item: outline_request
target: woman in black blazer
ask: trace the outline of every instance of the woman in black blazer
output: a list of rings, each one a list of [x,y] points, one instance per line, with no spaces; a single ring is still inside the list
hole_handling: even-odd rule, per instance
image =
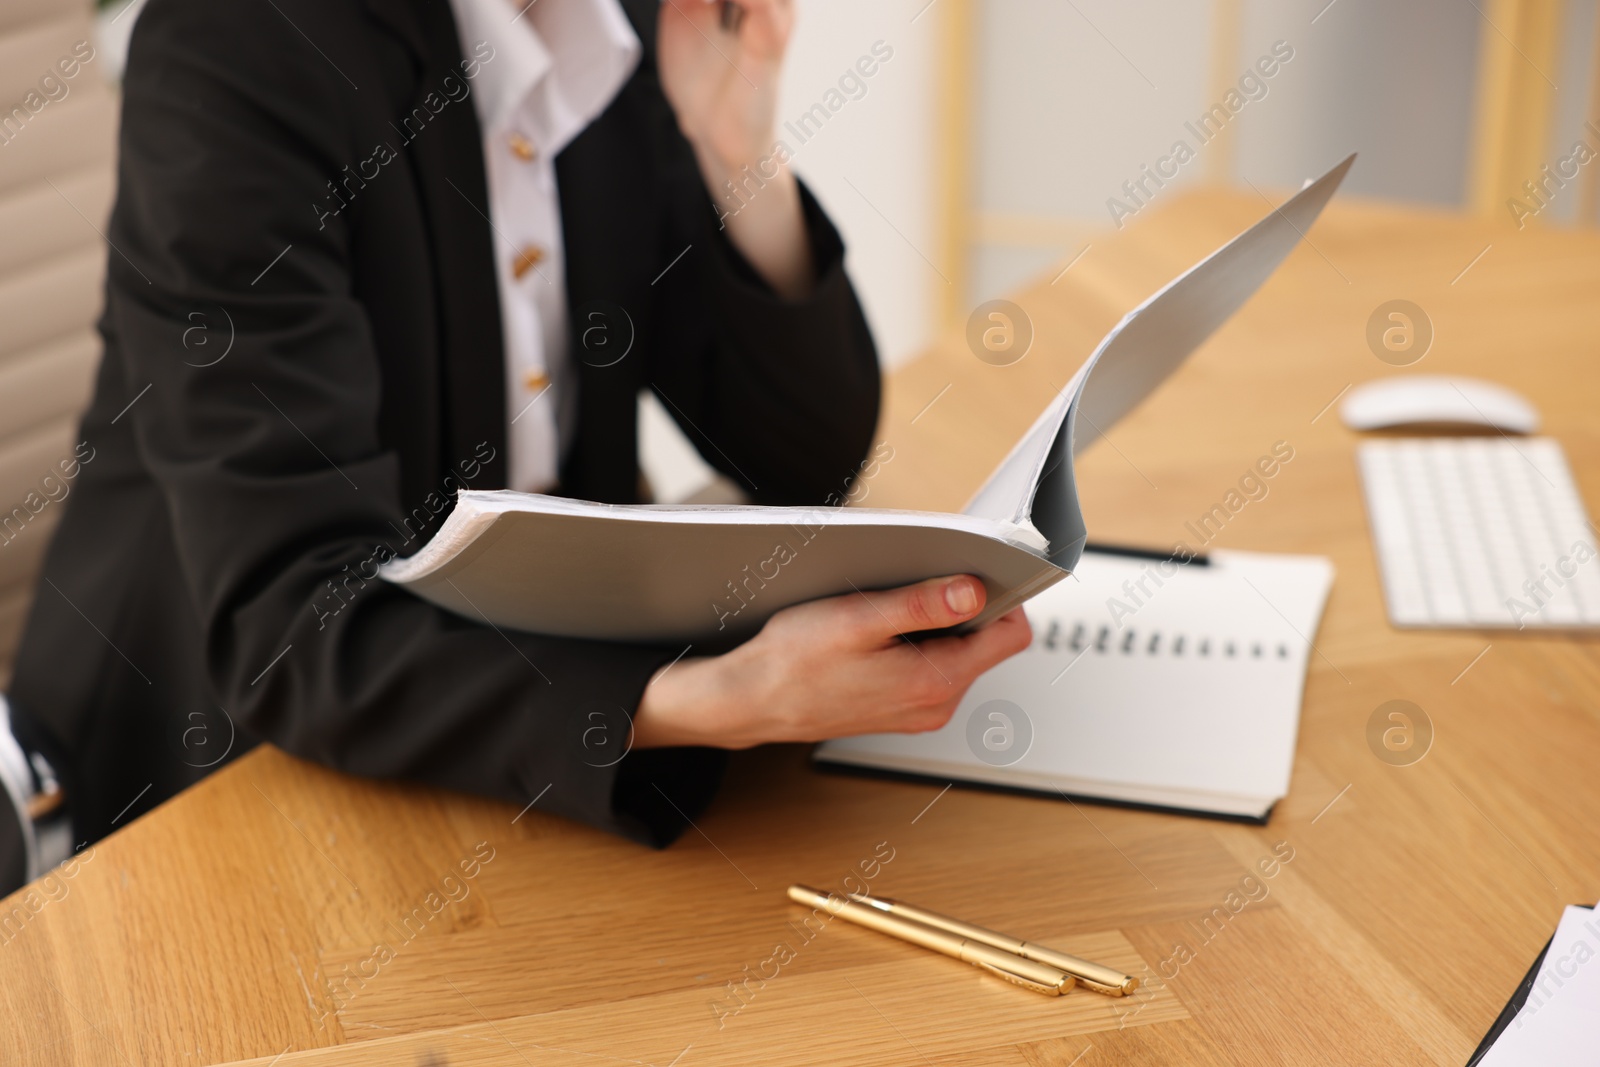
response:
[[[454,490],[507,484],[505,367],[482,131],[471,106],[430,107],[425,132],[403,141],[400,121],[470,63],[447,0],[152,0],[136,25],[127,73],[99,379],[81,434],[94,453],[78,472],[29,620],[10,697],[14,732],[62,776],[76,841],[96,839],[259,740],[355,774],[417,780],[529,804],[661,846],[711,797],[725,748],[942,725],[973,678],[1029,640],[1020,611],[972,635],[908,644],[900,635],[969,619],[981,609],[982,585],[964,576],[791,608],[734,651],[673,662],[678,650],[496,631],[358,574],[377,551],[408,555],[439,525]],[[771,165],[779,68],[792,19],[791,0],[739,0],[734,19],[702,0],[623,0],[642,55],[618,95],[556,158],[568,307],[625,307],[637,334],[629,357],[613,363],[576,357],[572,436],[561,456],[559,492],[606,502],[638,499],[636,394],[655,389],[708,460],[766,504],[837,503],[860,468],[874,431],[879,392],[875,353],[831,223],[785,165],[736,213],[713,195],[751,164]],[[379,175],[329,202],[330,178],[389,143]],[[586,729],[620,708],[615,759],[595,759]]]

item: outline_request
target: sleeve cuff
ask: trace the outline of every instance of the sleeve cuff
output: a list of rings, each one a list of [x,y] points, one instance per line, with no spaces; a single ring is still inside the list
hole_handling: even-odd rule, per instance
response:
[[[720,785],[729,759],[725,751],[706,748],[672,748],[641,751],[628,755],[619,766],[612,793],[612,811],[620,834],[653,848],[663,848],[675,841],[709,805]]]
[[[805,183],[797,179],[804,224],[810,248],[815,275],[812,293],[799,301],[789,301],[780,297],[731,241],[722,225],[713,228],[713,245],[718,251],[716,258],[721,271],[741,296],[787,308],[802,309],[825,299],[830,291],[848,285],[844,269],[845,246],[837,229]]]
[[[663,649],[585,641],[581,668],[574,659],[544,652],[542,673],[548,680],[534,682],[535,691],[550,688],[528,706],[511,792],[521,803],[619,835],[654,849],[671,844],[711,802],[721,781],[728,755],[719,749],[689,747],[628,751],[624,748],[631,733],[631,718],[653,673],[673,656]]]

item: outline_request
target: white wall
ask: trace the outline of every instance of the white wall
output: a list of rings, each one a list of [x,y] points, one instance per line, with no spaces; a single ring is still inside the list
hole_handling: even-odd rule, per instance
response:
[[[1108,198],[1130,203],[1118,187],[1183,139],[1198,153],[1151,202],[1213,174],[1222,161],[1224,178],[1276,189],[1290,188],[1354,150],[1362,155],[1345,188],[1352,194],[1455,204],[1463,193],[1480,16],[1473,5],[1450,0],[1333,0],[1243,0],[1242,28],[1228,72],[1214,72],[1213,4],[1162,0],[993,0],[983,3],[980,79],[979,210],[988,216],[1028,215],[1052,221],[1033,230],[1058,238],[1029,245],[993,239],[977,251],[972,302],[1016,286],[1082,246],[1094,229],[1113,225]],[[1203,143],[1187,128],[1218,100],[1217,73],[1235,82],[1282,40],[1293,53],[1228,125],[1229,148]]]
[[[1593,76],[1593,65],[1600,60],[1597,50],[1596,22],[1600,19],[1600,4],[1593,0],[1574,0],[1568,3],[1565,13],[1566,24],[1559,70],[1552,73],[1559,87],[1557,112],[1548,161],[1553,164],[1556,159],[1569,154],[1575,142],[1581,139],[1593,148],[1597,135],[1584,127],[1590,117],[1600,127],[1600,115],[1586,115],[1588,100],[1587,88]],[[1540,217],[1552,221],[1571,223],[1576,215],[1577,189],[1570,185],[1557,193],[1551,202],[1548,217],[1542,213]]]
[[[1311,24],[1305,11],[1264,0],[1246,2],[1241,56],[1254,56],[1280,38],[1292,42],[1298,55],[1275,94],[1241,131],[1237,173],[1263,186],[1291,187],[1352,151],[1361,153],[1342,190],[1343,194],[1452,206],[1461,204],[1466,193],[1480,32],[1493,32],[1473,4],[1449,0],[1408,0],[1386,3],[1340,0]]]
[[[1167,0],[979,0],[973,162],[981,244],[974,258],[969,305],[1000,296],[1073,253],[1110,223],[1106,200],[1123,194],[1120,186],[1169,151],[1185,120],[1198,111],[1209,74],[1210,4]],[[1184,166],[1159,196],[1200,178],[1203,159]]]
[[[988,238],[976,252],[972,304],[1011,289],[1074,253],[1096,228],[1112,224],[1105,202],[1123,180],[1167,147],[1217,96],[1212,73],[1214,4],[1199,0],[976,0],[981,16],[977,168],[980,215],[989,218]],[[1281,40],[1294,49],[1294,56],[1266,85],[1267,95],[1246,105],[1230,126],[1236,136],[1225,179],[1277,190],[1289,189],[1354,150],[1361,155],[1344,188],[1345,194],[1457,208],[1466,198],[1480,37],[1499,32],[1488,23],[1489,3],[1448,0],[1244,0],[1233,79]],[[1544,72],[1556,87],[1557,114],[1549,157],[1552,162],[1580,136],[1595,50],[1596,0],[1572,0],[1564,6],[1563,50],[1555,69]],[[1571,220],[1577,191],[1570,187],[1552,205],[1548,219]],[[1182,170],[1172,188],[1198,179],[1207,161],[1203,157]],[[1018,241],[1019,230],[1038,237]]]
[[[929,0],[797,0],[798,19],[785,69],[780,116],[790,120],[819,101],[877,40],[894,53],[867,82],[866,95],[845,105],[812,140],[797,148],[796,167],[846,235],[849,266],[886,362],[894,365],[925,345],[931,337],[939,277],[923,257],[936,260],[933,168],[937,117],[934,113],[938,4],[926,10]]]

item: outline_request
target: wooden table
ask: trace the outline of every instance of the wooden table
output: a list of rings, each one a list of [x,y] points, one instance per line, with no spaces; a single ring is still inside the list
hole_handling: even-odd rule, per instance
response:
[[[1542,409],[1592,506],[1600,504],[1599,237],[1533,230],[1519,233],[1457,218],[1340,201],[1256,299],[1082,464],[1088,522],[1097,538],[1172,543],[1279,440],[1295,450],[1269,491],[1226,524],[1218,545],[1330,555],[1339,574],[1311,664],[1293,787],[1266,827],[812,773],[800,748],[773,748],[739,757],[720,799],[678,845],[656,854],[531,810],[341,776],[263,748],[102,843],[0,942],[0,1061],[6,1064],[509,1065],[892,1064],[1462,1064],[1569,903],[1600,898],[1600,666],[1595,639],[1498,633],[1398,633],[1387,625],[1353,462],[1354,437],[1327,407],[1349,383],[1394,374],[1364,344],[1368,315],[1393,297],[1420,303],[1438,334],[1420,370],[1478,375],[1522,388]],[[1009,368],[981,364],[956,337],[894,375],[882,429],[896,456],[871,483],[868,501],[887,506],[956,507],[1109,325],[1145,295],[1265,211],[1255,194],[1177,194],[1018,298],[1037,329],[1032,352]],[[838,888],[851,875],[875,888],[1161,979],[1147,999],[1037,998],[946,960],[838,922],[805,942],[783,891],[791,880]],[[1410,767],[1380,761],[1365,740],[1369,715],[1391,697],[1420,704],[1436,730],[1431,752]],[[1293,859],[1258,873],[1275,849]]]

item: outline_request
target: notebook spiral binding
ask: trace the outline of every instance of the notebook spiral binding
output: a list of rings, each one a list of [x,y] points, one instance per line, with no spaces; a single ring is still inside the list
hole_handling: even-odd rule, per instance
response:
[[[1202,636],[1190,641],[1190,634],[1174,633],[1163,647],[1164,632],[1157,630],[1150,631],[1146,639],[1141,640],[1141,631],[1133,627],[1116,635],[1110,625],[1074,620],[1070,634],[1065,636],[1062,619],[1051,618],[1043,636],[1038,643],[1045,651],[1058,652],[1140,655],[1154,656],[1164,654],[1176,657],[1190,655],[1200,658],[1211,658],[1215,650],[1217,658],[1269,658],[1268,646],[1258,641],[1245,643],[1229,639],[1214,640],[1211,636]],[[1291,654],[1287,644],[1279,642],[1275,649],[1276,658],[1287,660]]]

